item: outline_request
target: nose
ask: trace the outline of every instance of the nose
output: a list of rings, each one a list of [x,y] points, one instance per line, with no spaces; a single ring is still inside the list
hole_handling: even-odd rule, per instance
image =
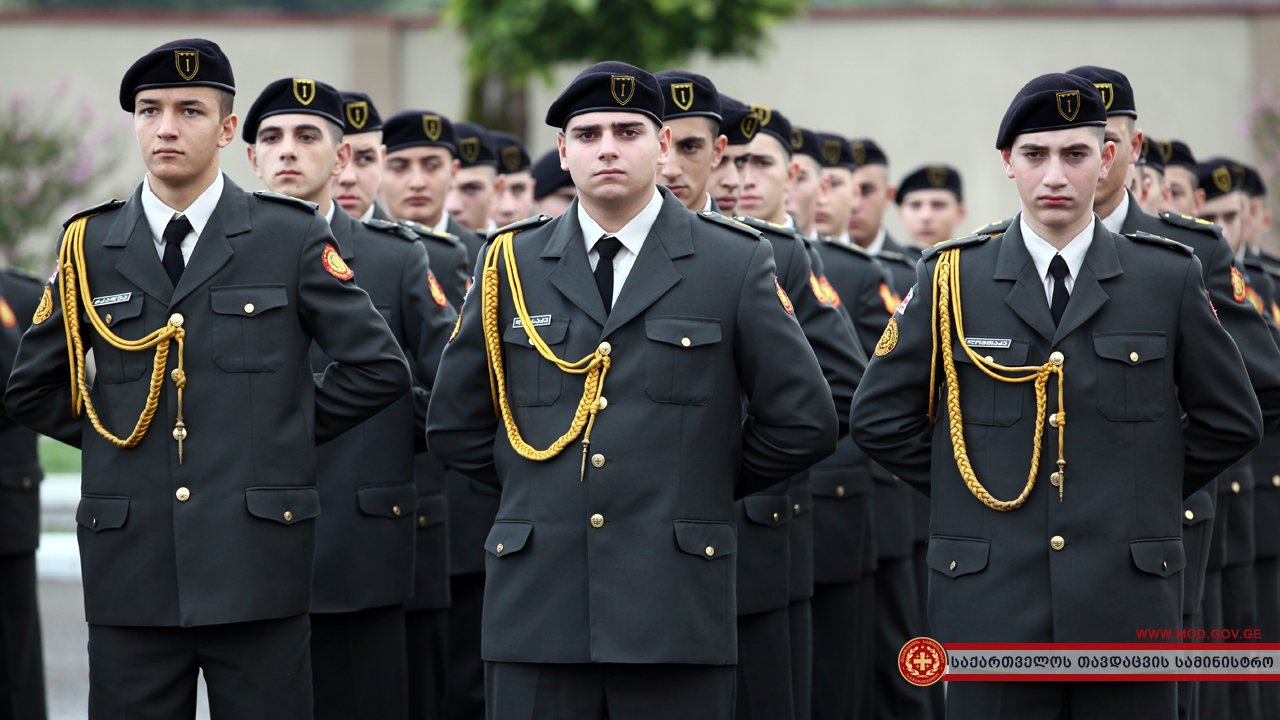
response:
[[[175,114],[165,110],[161,115],[161,121],[156,131],[158,136],[167,139],[176,138],[178,134],[177,126],[178,128],[177,118]]]
[[[617,158],[619,154],[615,138],[606,132],[602,137],[598,154],[598,158],[602,160],[611,160]]]

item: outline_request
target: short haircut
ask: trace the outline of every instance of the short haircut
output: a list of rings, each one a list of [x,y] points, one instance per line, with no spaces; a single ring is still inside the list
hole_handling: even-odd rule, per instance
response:
[[[325,125],[333,139],[334,146],[340,143],[344,140],[345,131],[343,126],[325,118],[324,121]]]
[[[232,114],[234,103],[234,95],[229,91],[218,88],[213,88],[220,114],[220,119]]]
[[[720,131],[721,125],[720,121],[712,117],[706,116],[705,118],[710,128],[713,140],[721,134]]]

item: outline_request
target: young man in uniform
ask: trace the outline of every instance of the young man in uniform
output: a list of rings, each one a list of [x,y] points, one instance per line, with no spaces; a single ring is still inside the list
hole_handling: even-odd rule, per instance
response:
[[[1221,227],[1224,238],[1230,243],[1233,252],[1238,257],[1242,257],[1245,249],[1244,243],[1245,225],[1249,207],[1243,188],[1243,172],[1233,172],[1240,165],[1227,158],[1219,157],[1200,162],[1198,168],[1198,181],[1204,198],[1195,216]]]
[[[569,172],[562,168],[558,151],[552,150],[542,157],[534,167],[531,174],[535,184],[534,192],[535,208],[539,214],[544,214],[554,218],[559,216],[567,210],[577,195],[577,189]]]
[[[498,519],[489,535],[484,620],[487,713],[490,718],[723,719],[732,717],[736,650],[734,498],[780,483],[834,450],[839,422],[822,371],[793,315],[795,308],[776,278],[771,248],[758,233],[710,211],[690,212],[656,180],[671,148],[660,85],[648,72],[611,61],[585,69],[548,109],[547,124],[558,129],[560,157],[581,193],[568,212],[553,220],[535,217],[496,236],[483,285],[468,296],[458,334],[446,349],[428,420],[428,443],[447,465],[503,490]],[[522,284],[520,296],[503,278],[517,271]],[[496,413],[491,388],[490,371],[497,371]]]
[[[343,99],[335,89],[321,82],[282,79],[267,86],[246,114],[243,132],[252,166],[270,190],[313,202],[328,221],[344,262],[359,278],[411,362],[416,387],[391,406],[317,450],[318,483],[322,513],[317,519],[317,540],[311,616],[311,650],[317,719],[409,718],[404,603],[414,592],[415,518],[427,507],[442,502],[442,487],[420,497],[413,483],[414,451],[425,448],[425,412],[437,364],[457,316],[430,272],[426,250],[413,233],[389,221],[354,219],[332,199],[333,182],[351,159],[351,148],[341,135]],[[436,527],[435,564],[445,566],[444,526]],[[311,350],[314,370],[320,373],[333,361],[318,348]],[[302,82],[310,85],[305,105],[294,90]]]
[[[1162,142],[1144,135],[1137,167],[1138,172],[1135,187],[1130,188],[1144,213],[1151,215],[1157,215],[1168,200],[1169,188],[1164,178],[1165,166],[1161,148]]]
[[[511,134],[498,131],[490,131],[498,156],[498,172],[503,182],[495,197],[490,209],[490,216],[497,228],[533,216],[535,183],[532,177],[532,162],[523,141]]]
[[[896,188],[889,183],[888,157],[875,141],[865,138],[850,141],[851,150],[858,169],[854,172],[854,202],[848,228],[851,237],[857,244],[877,256],[885,248],[906,255],[913,261],[919,257],[920,249],[914,246],[906,246],[896,243],[888,234],[883,222],[884,213],[896,196]]]
[[[815,227],[815,217],[818,200],[826,190],[824,175],[822,171],[823,163],[821,144],[816,132],[798,127],[793,127],[790,142],[793,153],[793,160],[797,163],[799,170],[795,181],[786,197],[786,212],[794,219],[800,233],[811,240],[817,240],[817,231]]]
[[[962,182],[959,172],[952,167],[941,165],[920,167],[909,174],[900,182],[895,195],[895,200],[899,207],[899,215],[913,244],[922,247],[929,247],[956,237],[956,229],[968,215],[963,200]]]
[[[1198,173],[1199,167],[1195,157],[1189,147],[1181,141],[1173,140],[1161,146],[1165,167],[1165,179],[1169,187],[1169,197],[1162,206],[1161,210],[1194,217],[1198,216],[1200,207],[1205,199],[1205,191],[1200,187]]]
[[[490,132],[477,124],[465,123],[455,123],[454,128],[460,166],[446,200],[446,211],[463,227],[473,232],[480,238],[495,227],[489,216],[495,198],[501,191],[506,177],[498,173],[497,149]]]
[[[5,400],[11,416],[32,429],[83,449],[83,494],[77,514],[89,635],[90,717],[195,718],[197,677],[204,672],[213,718],[311,718],[313,705],[309,640],[316,518],[320,511],[315,450],[409,393],[412,376],[395,337],[341,257],[328,225],[311,203],[269,193],[245,193],[219,171],[219,150],[234,138],[238,118],[230,111],[234,85],[229,62],[215,43],[194,39],[166,43],[139,60],[123,75],[119,104],[131,114],[147,175],[128,202],[113,201],[74,216],[63,238],[63,259],[21,344]],[[92,346],[97,372],[93,387],[69,385],[71,359],[82,369],[84,346]],[[335,361],[315,376],[310,355],[313,343]],[[311,98],[315,86],[297,82],[291,91]],[[63,302],[74,299],[76,310],[63,315]],[[86,298],[81,281],[101,295]]]
[[[747,148],[760,129],[760,118],[756,111],[740,101],[720,95],[722,117],[721,132],[726,138],[726,145],[721,154],[721,161],[714,166],[708,179],[708,191],[718,211],[728,216],[734,215],[742,187],[740,171],[747,160]]]
[[[672,134],[672,151],[660,172],[660,182],[689,209],[694,211],[711,210],[719,211],[707,190],[710,174],[721,162],[727,139],[720,131],[722,119],[720,97],[713,83],[704,76],[680,70],[669,70],[654,74],[662,88],[665,105],[664,123]]]
[[[1180,627],[1185,559],[1181,532],[1181,501],[1255,447],[1262,435],[1262,418],[1239,352],[1216,318],[1191,249],[1150,234],[1117,235],[1094,218],[1094,194],[1114,161],[1115,145],[1103,139],[1107,116],[1102,97],[1090,81],[1064,73],[1036,77],[1019,91],[1003,120],[996,141],[1008,177],[1016,181],[1023,210],[1005,233],[965,237],[924,251],[914,293],[894,313],[857,394],[852,415],[854,439],[875,459],[932,497],[929,628],[939,642],[1131,642],[1138,627]],[[946,698],[948,719],[1043,716],[1082,718],[1176,717],[1176,683],[1045,682],[951,683]],[[1051,374],[1040,403],[1032,386],[996,380],[975,365],[1006,378],[1018,376],[999,368],[1031,365]],[[944,397],[931,408],[935,331]],[[963,297],[942,296],[933,316],[934,280],[964,287]],[[1042,444],[1038,467],[1032,462],[1032,442]],[[1056,412],[1071,411],[1071,423],[1060,424]],[[952,430],[967,443],[953,449]]]
[[[351,217],[364,222],[373,218],[378,209],[375,200],[381,189],[387,151],[383,143],[382,120],[371,98],[367,94],[356,92],[341,92],[344,139],[351,147],[351,159],[333,179],[332,197]]]

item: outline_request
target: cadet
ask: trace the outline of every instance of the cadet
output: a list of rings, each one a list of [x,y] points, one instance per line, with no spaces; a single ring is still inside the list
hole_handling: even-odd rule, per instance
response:
[[[818,240],[815,224],[816,206],[821,195],[826,191],[824,175],[822,171],[823,163],[821,144],[817,134],[809,130],[793,126],[790,142],[793,153],[793,158],[799,169],[796,179],[786,197],[786,211],[795,220],[799,232],[810,240]]]
[[[457,318],[429,269],[427,253],[412,232],[387,220],[356,221],[332,200],[332,179],[339,177],[352,154],[341,133],[342,97],[330,85],[309,80],[284,79],[269,84],[246,114],[243,132],[252,166],[268,188],[314,203],[327,218],[344,262],[361,280],[411,362],[416,388],[379,414],[317,449],[318,483],[322,513],[317,519],[315,572],[311,610],[311,649],[317,718],[406,718],[408,693],[404,603],[413,592],[416,508],[441,501],[439,487],[432,497],[419,497],[413,483],[414,446],[426,447],[415,428],[424,428],[429,393],[439,356]],[[333,361],[314,346],[311,362],[318,373]],[[441,526],[436,561],[443,567],[445,545]]]
[[[215,43],[196,39],[168,42],[134,63],[121,82],[120,105],[131,114],[147,176],[127,202],[112,201],[75,215],[65,228],[58,274],[49,283],[20,348],[5,400],[11,416],[32,429],[83,449],[83,494],[77,514],[89,637],[90,717],[194,717],[197,677],[203,670],[214,718],[311,718],[313,702],[308,641],[315,525],[320,509],[314,450],[403,397],[410,389],[410,372],[394,336],[337,251],[330,229],[313,204],[269,193],[247,194],[219,172],[218,150],[232,141],[238,120],[230,111],[234,86],[230,64]],[[98,370],[92,387],[67,381],[83,374],[86,344],[92,348]],[[334,361],[315,377],[308,353],[314,341]],[[310,83],[296,83],[292,90],[304,99],[316,91]]]
[[[497,148],[489,132],[479,125],[464,122],[454,124],[460,166],[446,200],[446,210],[462,227],[479,234],[477,239],[495,227],[489,216],[494,199],[501,190],[506,178],[498,173]]]
[[[1164,178],[1165,166],[1160,141],[1154,140],[1144,135],[1142,140],[1141,151],[1137,164],[1138,174],[1136,187],[1130,187],[1144,213],[1151,215],[1157,215],[1168,200],[1169,188]]]
[[[538,213],[557,217],[567,210],[577,195],[577,189],[568,170],[561,167],[561,161],[558,151],[552,150],[542,157],[532,170],[532,177],[535,183],[534,193],[535,205]]]
[[[781,484],[738,502],[739,582],[738,592],[739,686],[738,718],[784,718],[789,704],[797,718],[809,718],[812,677],[812,627],[810,599],[813,594],[813,561],[812,494],[808,471]],[[799,171],[792,152],[793,127],[780,111],[761,105],[750,105],[759,120],[759,130],[739,157],[742,194],[737,210],[751,207],[759,216],[736,216],[737,220],[760,231],[773,247],[780,282],[795,304],[796,317],[821,366],[838,409],[850,400],[867,358],[844,313],[839,310],[841,301],[824,276],[820,258],[811,248],[785,210],[785,199]],[[849,420],[838,410],[844,428]],[[788,665],[792,682],[787,687]]]
[[[720,163],[728,139],[719,131],[722,121],[720,97],[713,83],[704,76],[680,70],[668,70],[654,74],[662,89],[665,105],[664,123],[672,134],[672,151],[660,171],[660,182],[689,209],[695,211],[710,210],[719,211],[707,190],[710,174]]]
[[[932,165],[919,168],[909,174],[899,183],[894,198],[899,207],[899,216],[908,233],[911,242],[918,247],[929,247],[956,237],[956,229],[965,219],[967,212],[963,199],[962,180],[958,171],[946,165]],[[910,288],[898,288],[904,293]]]
[[[1092,197],[1114,160],[1115,146],[1103,139],[1107,110],[1092,83],[1070,74],[1040,75],[1022,88],[1006,113],[996,140],[1007,174],[1016,182],[1024,211],[1004,234],[970,236],[926,250],[918,267],[917,286],[887,326],[854,403],[853,434],[863,450],[933,498],[929,627],[940,642],[1130,642],[1138,628],[1180,625],[1184,556],[1180,522],[1181,500],[1248,452],[1261,439],[1262,419],[1237,348],[1215,318],[1192,250],[1149,234],[1116,235],[1094,219]],[[949,685],[946,715],[952,720],[1056,714],[1078,718],[1175,717],[1177,704],[1174,683],[974,683]],[[978,366],[1010,381],[1023,374],[1009,368],[1032,365],[1042,373],[1038,388],[988,377]],[[930,366],[936,350],[946,397],[934,404]],[[931,307],[935,283],[939,284],[937,307]],[[968,281],[958,275],[962,256]]]
[[[499,158],[498,171],[502,184],[495,197],[490,209],[490,216],[495,226],[500,227],[534,215],[533,208],[535,185],[531,172],[532,162],[523,141],[511,134],[498,131],[490,131]]]
[[[872,140],[864,138],[851,141],[850,145],[857,168],[854,174],[854,202],[848,228],[851,237],[860,246],[876,255],[884,248],[901,253],[914,260],[920,256],[920,247],[900,245],[889,236],[883,222],[883,216],[889,204],[896,196],[896,189],[889,182],[887,157],[881,148]]]
[[[430,112],[406,111],[393,116],[384,123],[383,131],[387,162],[382,187],[389,211],[384,218],[380,207],[372,216],[381,219],[394,219],[414,231],[426,245],[433,269],[450,303],[459,309],[475,264],[459,233],[467,233],[442,207],[458,161],[452,159],[455,146],[452,126],[446,118]]]
[[[428,111],[409,110],[396,114],[385,123],[384,132],[387,149],[387,170],[384,176],[383,191],[392,219],[412,221],[440,233],[451,235],[461,240],[467,250],[465,275],[469,277],[482,241],[479,236],[462,226],[445,208],[446,198],[456,179],[461,163],[453,124],[444,116]]]
[[[1232,171],[1240,165],[1227,158],[1217,157],[1198,163],[1198,181],[1204,198],[1195,216],[1221,227],[1223,236],[1231,245],[1233,251],[1239,258],[1244,254],[1243,234],[1249,203],[1243,191],[1243,174]]]
[[[734,702],[736,547],[733,499],[781,482],[833,451],[839,423],[821,370],[793,315],[795,308],[775,276],[772,250],[759,233],[709,211],[692,213],[655,181],[669,151],[670,132],[660,128],[665,101],[653,76],[621,62],[594,64],[577,77],[547,111],[547,124],[560,129],[559,152],[581,193],[568,212],[554,220],[543,216],[506,228],[490,242],[481,289],[469,295],[457,336],[446,349],[429,415],[428,443],[447,465],[503,489],[499,517],[489,536],[483,634],[489,718],[730,718]]]
[[[1198,216],[1199,210],[1205,199],[1205,192],[1199,186],[1198,164],[1189,147],[1181,141],[1172,140],[1161,146],[1165,167],[1165,180],[1169,187],[1169,197],[1160,210],[1191,216]]]
[[[715,208],[709,208],[730,216],[734,213],[742,188],[740,171],[748,158],[748,147],[760,128],[760,119],[755,110],[736,100],[722,95],[720,99],[722,116],[721,131],[726,138],[726,145],[722,153],[720,162],[713,168],[708,180],[708,193],[712,196]]]
[[[347,214],[363,223],[372,219],[378,210],[375,201],[381,189],[386,152],[383,142],[382,120],[371,98],[367,94],[356,92],[341,92],[344,139],[351,147],[351,159],[333,180],[332,199],[344,208]]]

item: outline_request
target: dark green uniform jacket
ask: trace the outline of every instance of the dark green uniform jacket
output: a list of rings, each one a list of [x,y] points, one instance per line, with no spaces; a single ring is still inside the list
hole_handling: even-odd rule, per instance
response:
[[[692,213],[661,187],[664,203],[610,315],[606,316],[588,261],[575,205],[555,220],[530,219],[514,241],[526,304],[543,338],[559,357],[577,361],[608,341],[613,363],[602,388],[608,402],[595,421],[585,482],[580,482],[581,446],[575,442],[557,457],[540,463],[516,454],[492,408],[480,310],[482,293],[473,290],[463,310],[460,333],[445,350],[428,418],[428,446],[447,466],[503,488],[498,519],[488,537],[482,656],[489,661],[735,664],[737,660],[734,498],[775,485],[833,452],[839,427],[829,387],[775,276],[772,248],[755,231],[713,213]],[[568,429],[582,393],[583,376],[563,374],[531,348],[524,329],[514,326],[511,293],[501,268],[502,290],[497,316],[512,412],[525,441],[544,449]]]
[[[5,398],[9,414],[29,428],[82,448],[82,498],[77,514],[86,614],[89,623],[109,625],[194,626],[294,616],[309,611],[319,497],[316,487],[316,445],[334,439],[410,391],[410,371],[396,340],[364,291],[326,270],[325,249],[334,242],[327,223],[309,204],[281,196],[246,193],[227,178],[221,199],[198,241],[176,288],[166,275],[142,209],[139,189],[128,202],[102,205],[85,230],[87,277],[93,297],[129,296],[111,305],[113,333],[134,340],[164,326],[173,314],[182,314],[186,331],[184,416],[187,432],[181,465],[173,432],[177,409],[176,389],[166,373],[152,427],[136,447],[122,450],[95,432],[86,414],[73,418],[61,300],[53,293],[53,315],[25,333]],[[106,343],[86,321],[80,331],[95,354],[97,373],[90,395],[107,429],[127,436],[145,406],[154,350],[127,353]],[[334,361],[321,376],[313,375],[309,352],[313,340]],[[176,368],[176,346],[170,350],[169,365]]]

